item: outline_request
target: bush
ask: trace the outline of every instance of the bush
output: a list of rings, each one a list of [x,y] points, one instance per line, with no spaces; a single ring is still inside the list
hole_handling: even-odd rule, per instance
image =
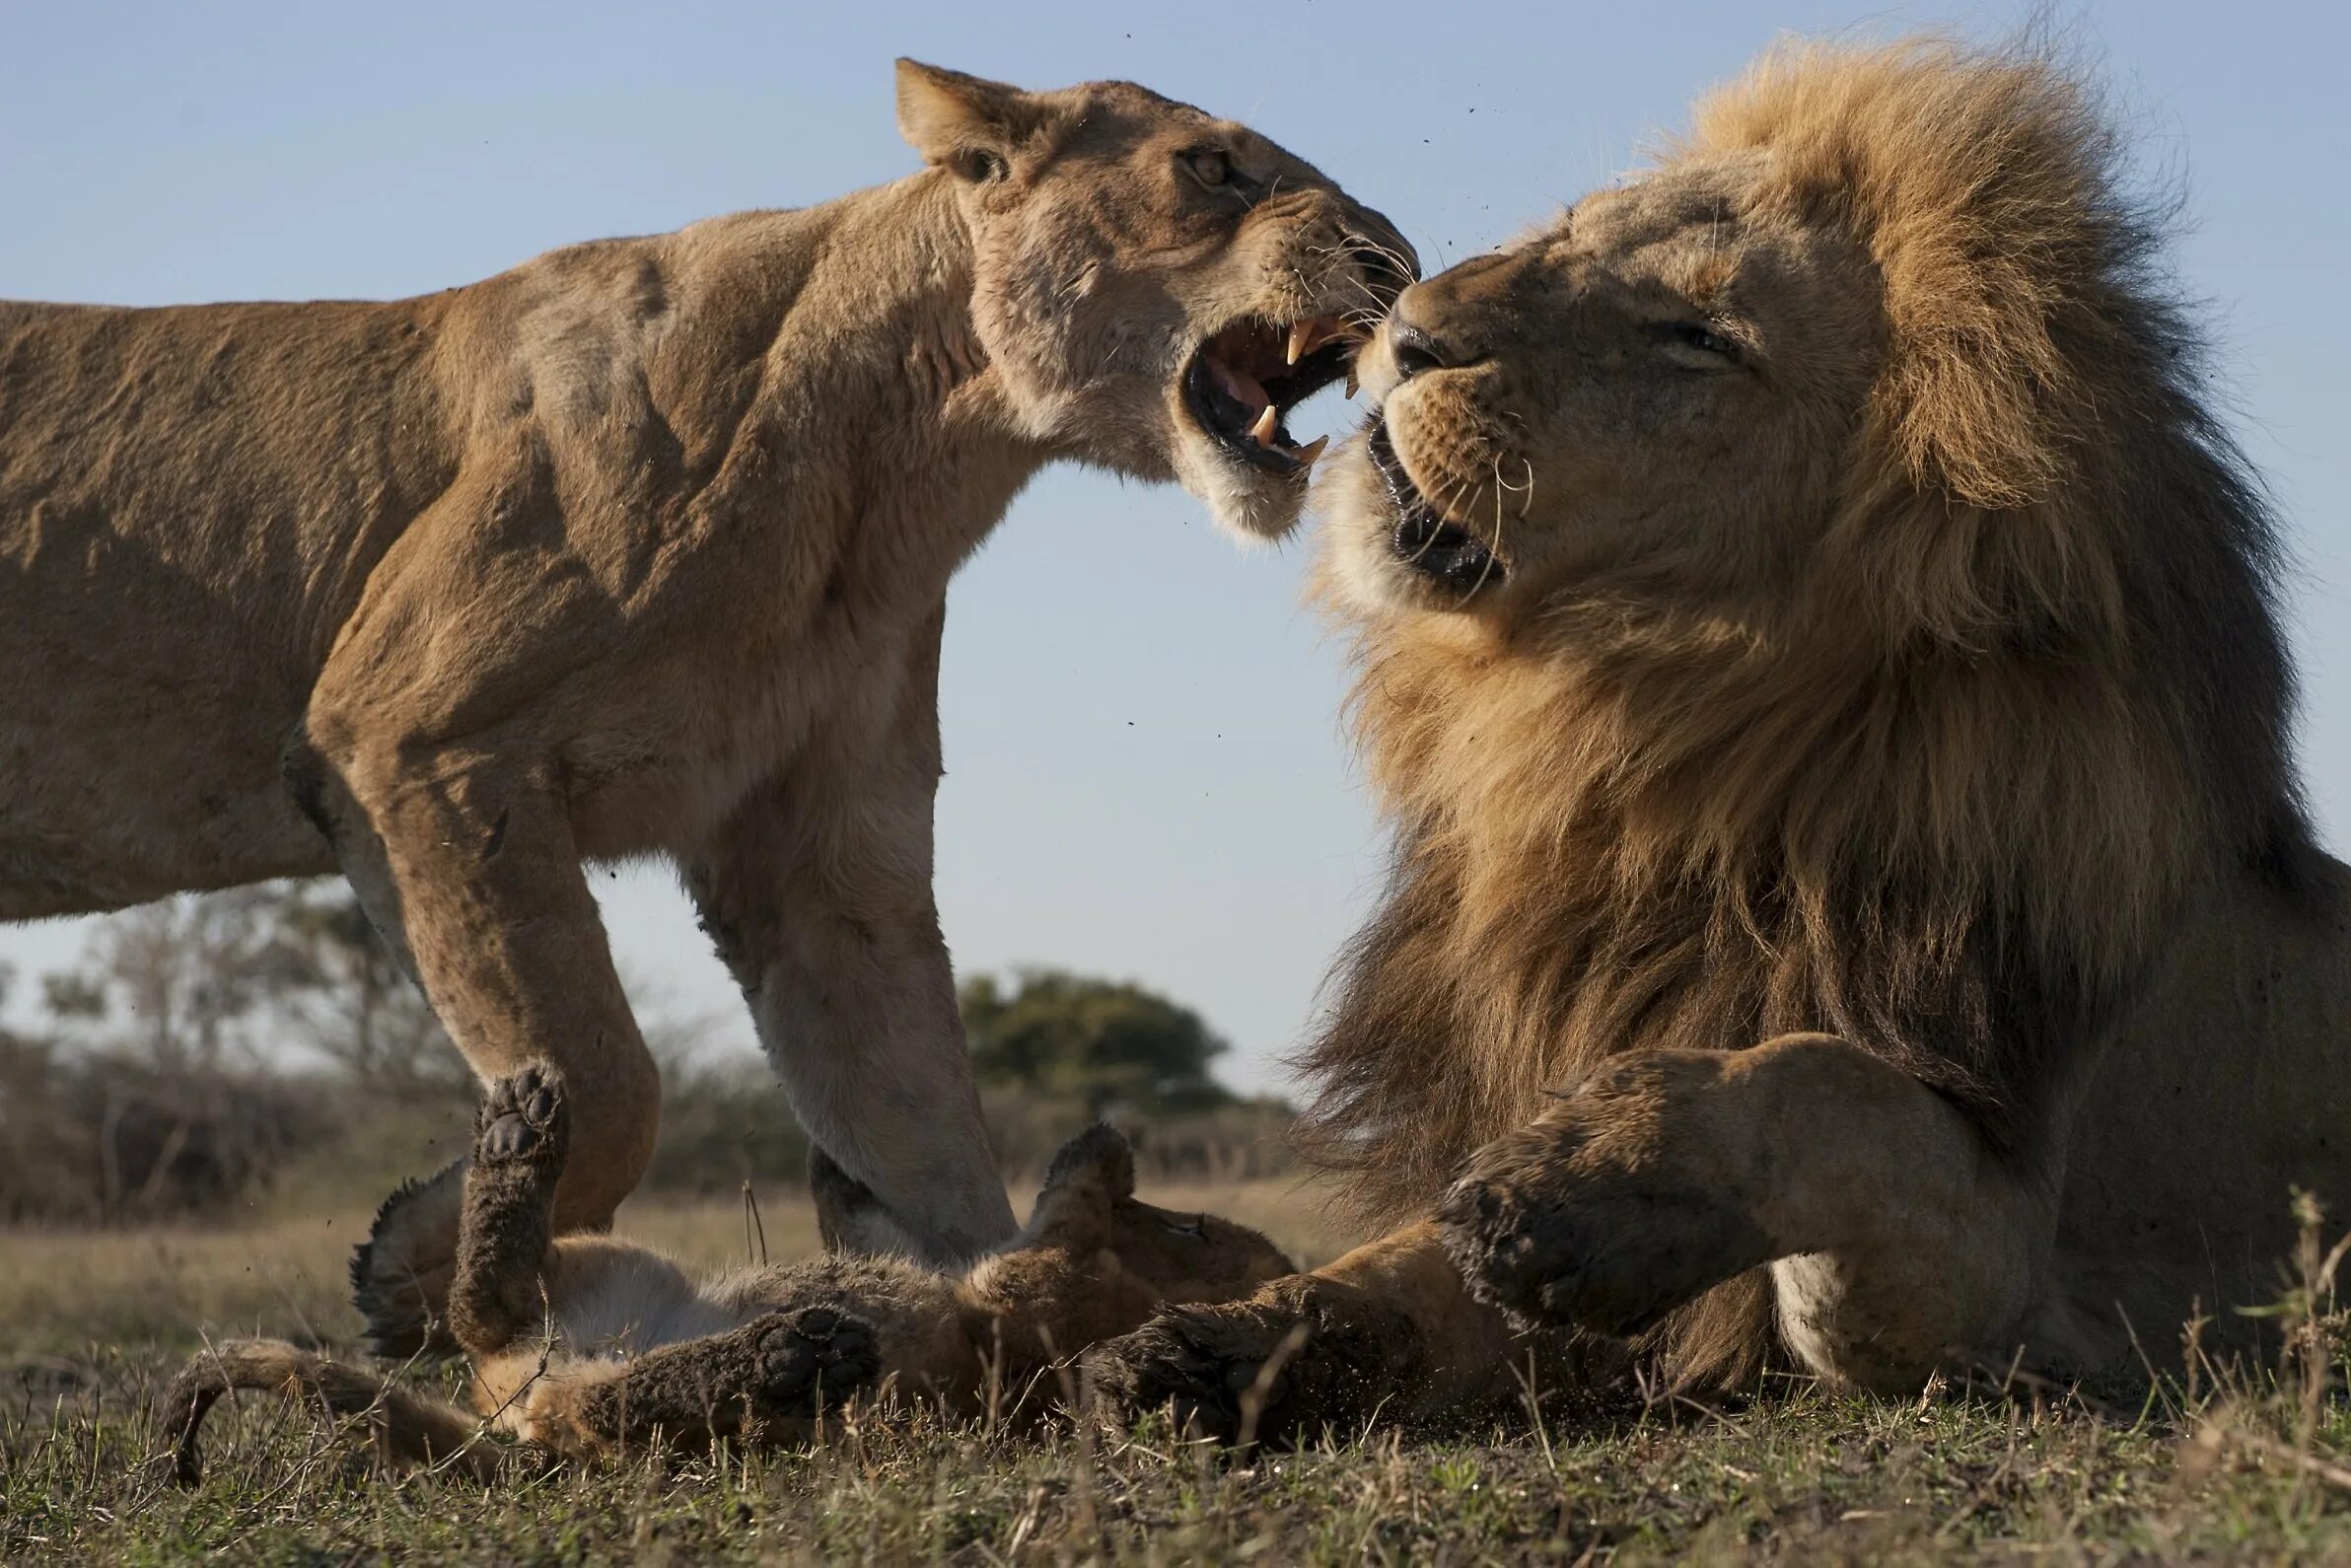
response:
[[[52,1043],[0,1034],[0,1215],[12,1220],[93,1221],[190,1213],[216,1208],[262,1185],[290,1157],[335,1130],[330,1092],[315,1082],[263,1074],[190,1068],[167,1069],[115,1054],[64,1054]]]

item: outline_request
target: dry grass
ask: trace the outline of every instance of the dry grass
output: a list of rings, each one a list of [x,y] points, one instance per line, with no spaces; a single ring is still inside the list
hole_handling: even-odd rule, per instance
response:
[[[1120,1440],[1081,1430],[1025,1436],[912,1423],[850,1425],[809,1453],[638,1462],[597,1474],[512,1475],[495,1495],[446,1477],[383,1478],[307,1412],[264,1399],[214,1415],[204,1486],[182,1493],[152,1463],[149,1401],[199,1335],[254,1331],[343,1339],[356,1326],[342,1299],[341,1259],[361,1217],[260,1219],[242,1229],[0,1236],[0,1560],[174,1560],[199,1553],[269,1562],[385,1557],[486,1561],[1260,1562],[1783,1560],[2351,1560],[2351,1414],[2322,1387],[2198,1389],[2120,1412],[2046,1393],[1888,1403],[1795,1390],[1729,1416],[1661,1404],[1599,1429],[1484,1432],[1438,1440],[1331,1441],[1295,1455],[1233,1457],[1187,1447],[1153,1425]],[[1152,1194],[1264,1224],[1309,1260],[1329,1256],[1345,1240],[1319,1224],[1313,1194],[1268,1184]],[[747,1244],[738,1206],[634,1204],[622,1227],[702,1261],[740,1259]],[[771,1253],[787,1256],[814,1244],[808,1212],[770,1199],[761,1215]]]

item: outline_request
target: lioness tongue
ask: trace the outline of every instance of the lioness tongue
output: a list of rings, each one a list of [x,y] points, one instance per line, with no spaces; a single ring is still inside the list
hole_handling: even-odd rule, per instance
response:
[[[1211,374],[1222,392],[1244,407],[1252,418],[1269,405],[1270,399],[1262,387],[1253,377],[1233,368],[1220,358],[1204,355]]]

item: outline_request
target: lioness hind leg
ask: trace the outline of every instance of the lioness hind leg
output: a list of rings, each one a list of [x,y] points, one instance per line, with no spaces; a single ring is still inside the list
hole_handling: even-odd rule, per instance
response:
[[[533,1064],[492,1084],[479,1108],[471,1160],[465,1175],[456,1272],[449,1300],[450,1328],[460,1344],[474,1356],[494,1353],[543,1320],[542,1275],[551,1242],[554,1195],[568,1153],[569,1119],[562,1080],[552,1068]]]
[[[789,1435],[826,1410],[837,1408],[874,1385],[882,1368],[879,1337],[866,1321],[835,1307],[814,1306],[767,1314],[737,1329],[662,1348],[632,1359],[610,1377],[571,1387],[553,1387],[532,1401],[531,1436],[568,1453],[606,1452],[626,1446],[688,1444],[729,1437]]]

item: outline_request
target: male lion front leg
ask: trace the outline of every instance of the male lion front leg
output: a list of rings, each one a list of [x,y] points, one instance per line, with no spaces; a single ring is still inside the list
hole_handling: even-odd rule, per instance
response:
[[[1436,1226],[1423,1222],[1374,1241],[1316,1272],[1273,1281],[1245,1302],[1166,1309],[1140,1329],[1098,1347],[1084,1363],[1098,1397],[1114,1412],[1130,1416],[1165,1407],[1197,1433],[1229,1442],[1250,1437],[1280,1444],[1362,1427],[1375,1419],[1401,1422],[1474,1414],[1518,1395],[1531,1375],[1540,1384],[1563,1374],[1562,1336],[1516,1334],[1501,1312],[1471,1299],[1445,1251]]]
[[[1662,1051],[1611,1062],[1535,1123],[1481,1150],[1438,1209],[1446,1243],[1477,1294],[1527,1322],[1575,1323],[1620,1335],[1639,1331],[1708,1288],[1763,1263],[1771,1264],[1781,1337],[1807,1368],[1831,1381],[1886,1392],[1913,1390],[1951,1358],[2006,1363],[2027,1326],[2054,1230],[2053,1184],[2026,1179],[2000,1160],[1951,1104],[1909,1076],[1842,1039],[1807,1034],[1737,1052]]]

